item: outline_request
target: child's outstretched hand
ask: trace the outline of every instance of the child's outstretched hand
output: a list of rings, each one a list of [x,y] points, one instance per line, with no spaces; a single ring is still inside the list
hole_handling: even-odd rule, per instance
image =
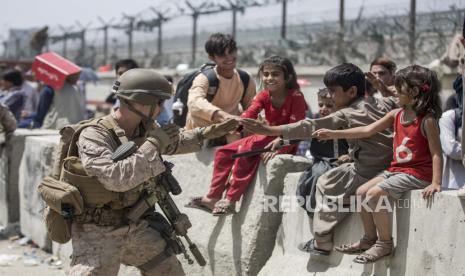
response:
[[[335,139],[335,131],[333,130],[327,129],[321,128],[323,129],[319,129],[312,133],[312,137],[316,138],[320,140],[326,140]]]
[[[240,122],[244,128],[246,130],[253,133],[265,135],[269,136],[273,136],[275,134],[272,129],[273,128],[268,125],[267,125],[265,121],[261,121],[248,118],[244,118],[240,120]]]
[[[266,165],[268,161],[275,157],[277,154],[277,152],[275,151],[273,152],[268,152],[262,153],[261,157],[265,165]]]
[[[365,74],[366,80],[370,82],[376,90],[383,92],[385,92],[381,94],[391,96],[396,96],[397,92],[394,86],[387,86],[381,79],[377,77],[371,72],[366,72]]]
[[[441,186],[442,185],[433,183],[431,184],[425,188],[422,192],[423,199],[428,199],[432,197],[436,192],[440,192],[441,190]]]
[[[268,149],[272,150],[270,151],[275,151],[281,149],[283,145],[281,138],[278,137],[272,141],[267,145],[263,148]]]

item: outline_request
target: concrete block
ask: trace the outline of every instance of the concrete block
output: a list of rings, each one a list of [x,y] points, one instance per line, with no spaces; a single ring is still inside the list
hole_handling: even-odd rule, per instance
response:
[[[304,210],[300,208],[284,213],[282,221],[277,235],[275,248],[271,257],[258,275],[277,275],[281,274],[292,275],[465,275],[465,266],[462,259],[465,240],[460,237],[465,231],[465,201],[456,197],[456,191],[445,191],[435,196],[434,202],[424,201],[421,197],[421,191],[417,190],[405,195],[400,203],[401,208],[397,208],[393,215],[393,233],[396,249],[393,257],[381,260],[374,264],[364,265],[357,264],[352,261],[355,256],[341,254],[335,251],[328,257],[315,257],[297,250],[297,245],[312,238],[309,219]],[[357,240],[363,235],[361,221],[358,214],[352,214],[338,227],[334,238],[335,246]],[[299,173],[288,174],[285,183],[285,195],[294,195]]]
[[[24,151],[19,168],[19,177],[18,182],[19,186],[20,226],[21,231],[25,236],[29,237],[40,247],[51,251],[51,242],[47,235],[47,231],[43,222],[43,210],[45,205],[36,189],[42,179],[51,173],[53,167],[55,147],[59,141],[59,136],[30,136],[25,139]]]
[[[35,136],[58,135],[58,130],[39,130],[17,129],[14,133],[7,138],[7,142],[0,147],[0,224],[5,226],[9,223],[19,221],[19,206],[18,183],[18,177],[19,167],[24,149],[25,138],[29,136]]]
[[[304,162],[289,162],[290,158],[281,156],[270,161],[266,168],[261,165],[257,174],[256,180],[251,184],[237,208],[239,212],[235,215],[224,217],[215,217],[202,211],[183,207],[191,196],[204,195],[208,192],[212,173],[213,150],[193,154],[179,155],[165,158],[175,163],[173,172],[183,188],[183,193],[175,198],[182,212],[188,214],[193,226],[189,233],[190,237],[197,244],[207,261],[207,266],[202,268],[197,265],[190,266],[179,256],[188,275],[256,275],[270,256],[273,249],[276,233],[281,220],[281,213],[264,212],[264,204],[266,196],[276,196],[282,193],[283,182],[285,174],[278,168],[283,167],[291,170],[297,168],[297,164],[303,165],[309,162],[304,159],[296,159]]]

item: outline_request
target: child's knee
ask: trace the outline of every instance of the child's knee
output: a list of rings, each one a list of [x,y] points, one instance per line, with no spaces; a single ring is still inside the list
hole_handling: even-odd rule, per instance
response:
[[[381,196],[382,190],[377,187],[370,187],[366,192],[366,197],[369,198],[370,203],[375,203],[376,205],[376,202],[379,198]]]
[[[355,193],[357,197],[361,197],[363,199],[365,198],[368,191],[368,189],[362,186],[362,187],[357,188],[356,193]]]

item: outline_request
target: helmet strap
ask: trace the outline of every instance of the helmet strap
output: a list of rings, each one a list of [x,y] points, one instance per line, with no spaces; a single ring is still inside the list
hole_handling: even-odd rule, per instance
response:
[[[124,99],[123,101],[124,101],[130,111],[136,114],[140,117],[141,117],[143,123],[146,125],[152,120],[152,117],[154,113],[154,109],[155,109],[153,105],[151,105],[150,113],[148,114],[151,116],[147,116],[135,108],[134,107],[128,100]]]

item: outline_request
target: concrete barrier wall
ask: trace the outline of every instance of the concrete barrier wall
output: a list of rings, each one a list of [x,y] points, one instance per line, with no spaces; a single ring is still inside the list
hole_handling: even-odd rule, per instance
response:
[[[47,231],[43,221],[43,210],[45,205],[37,191],[37,187],[43,178],[51,173],[55,156],[55,148],[59,140],[59,135],[55,136],[32,136],[26,138],[25,143],[24,152],[19,169],[19,177],[18,181],[19,187],[20,225],[22,234],[32,239],[40,247],[51,251],[51,242],[47,236]]]
[[[190,234],[193,240],[197,243],[208,262],[207,266],[202,269],[198,265],[192,266],[184,265],[186,271],[191,275],[256,275],[271,255],[282,214],[278,213],[264,212],[263,204],[266,196],[277,196],[282,194],[283,182],[285,174],[282,173],[283,169],[293,170],[307,163],[306,159],[288,156],[274,159],[266,167],[260,166],[256,179],[248,189],[246,194],[237,207],[238,213],[234,215],[218,218],[196,209],[180,208],[188,215],[193,224]],[[176,198],[176,202],[187,202],[189,197],[206,194],[210,184],[212,169],[213,150],[209,150],[196,154],[179,155],[167,158],[175,163],[174,174],[181,184],[184,190],[182,194]]]
[[[190,238],[197,244],[207,261],[207,267],[201,268],[197,264],[188,265],[181,255],[179,257],[188,275],[369,275],[463,275],[465,271],[463,256],[465,252],[465,240],[462,236],[465,232],[465,203],[457,198],[454,191],[443,192],[436,197],[432,205],[428,206],[421,200],[420,191],[415,191],[407,195],[406,199],[415,199],[415,208],[401,208],[395,215],[394,238],[397,245],[395,257],[365,266],[352,263],[353,256],[346,256],[335,252],[329,257],[310,258],[308,254],[302,253],[296,249],[297,244],[311,238],[308,216],[298,207],[295,212],[264,212],[264,206],[267,196],[294,195],[300,172],[310,163],[305,158],[291,156],[281,156],[274,159],[265,167],[260,165],[256,180],[251,185],[237,208],[239,212],[235,215],[217,218],[199,210],[182,207],[193,196],[207,194],[212,171],[213,150],[209,149],[199,153],[165,157],[175,164],[173,171],[183,189],[183,194],[173,197],[181,211],[187,213],[193,225],[189,232]],[[40,221],[40,211],[43,206],[35,193],[37,185],[41,178],[49,172],[51,163],[51,150],[58,140],[56,136],[26,138],[20,169],[21,227],[24,233],[45,249],[50,245]],[[353,241],[361,236],[362,227],[358,215],[352,215],[338,228],[335,238],[335,245]],[[64,261],[69,261],[70,244],[62,245],[53,244],[54,253],[62,256]],[[119,275],[133,275],[134,269],[123,267]]]
[[[417,190],[408,193],[401,201],[400,206],[393,215],[393,235],[396,248],[394,257],[381,260],[374,264],[365,265],[357,264],[352,261],[355,256],[342,254],[334,251],[329,257],[311,256],[296,249],[299,243],[307,241],[313,237],[310,231],[310,222],[306,213],[300,207],[284,214],[277,236],[276,243],[272,256],[258,275],[277,275],[281,274],[294,275],[419,275],[465,275],[465,265],[463,261],[465,241],[462,237],[465,233],[465,201],[458,198],[455,191],[444,191],[436,195],[433,202],[424,201],[421,196],[421,191]],[[357,241],[363,234],[361,221],[358,214],[351,214],[337,229],[334,240],[335,245]],[[294,195],[299,174],[291,174],[285,179],[284,195]]]
[[[59,131],[53,130],[38,130],[18,129],[11,135],[9,135],[7,142],[0,146],[0,224],[6,226],[11,223],[19,221],[19,206],[18,183],[19,166],[23,155],[26,136],[38,136],[57,135]]]

